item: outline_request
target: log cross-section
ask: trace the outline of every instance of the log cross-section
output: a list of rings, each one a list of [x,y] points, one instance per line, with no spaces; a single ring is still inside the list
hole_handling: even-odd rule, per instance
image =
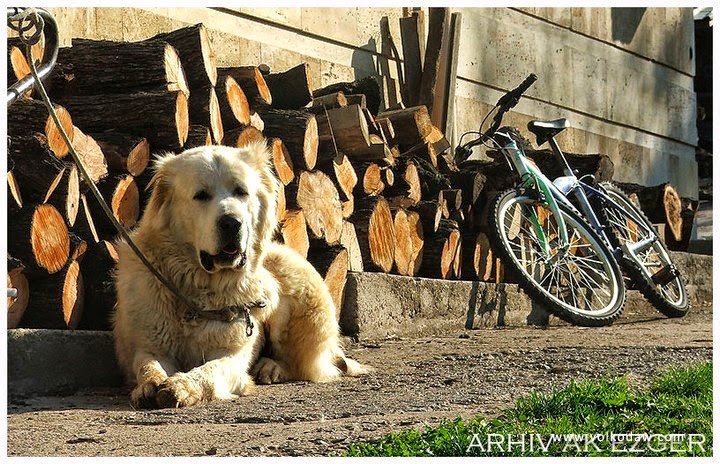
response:
[[[351,219],[355,226],[365,271],[380,271],[388,273],[392,268],[394,262],[395,242],[395,232],[392,214],[388,203],[382,196],[364,197],[356,202],[355,211]]]

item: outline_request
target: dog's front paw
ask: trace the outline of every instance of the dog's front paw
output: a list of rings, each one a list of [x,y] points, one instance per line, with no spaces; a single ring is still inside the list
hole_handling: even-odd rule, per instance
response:
[[[191,406],[201,402],[203,398],[203,390],[201,385],[185,374],[176,374],[166,379],[159,387],[155,398],[158,408],[177,408]]]
[[[158,382],[150,380],[137,385],[131,393],[131,403],[134,408],[143,409],[150,409],[157,408],[156,397],[158,387]]]
[[[286,369],[274,360],[266,357],[262,357],[257,362],[250,373],[255,377],[257,383],[262,384],[268,384],[281,383],[287,381],[289,377]]]

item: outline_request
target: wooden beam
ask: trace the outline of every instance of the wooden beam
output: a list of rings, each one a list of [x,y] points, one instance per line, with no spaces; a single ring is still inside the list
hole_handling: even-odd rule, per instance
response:
[[[421,32],[418,27],[418,15],[414,15],[399,19],[403,54],[403,58],[405,85],[403,88],[403,101],[408,106],[413,106],[417,105],[420,89],[420,85],[422,77],[422,60],[420,50],[420,36]]]

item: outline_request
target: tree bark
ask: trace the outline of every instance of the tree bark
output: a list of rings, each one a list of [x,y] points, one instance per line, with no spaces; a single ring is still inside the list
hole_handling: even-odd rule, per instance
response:
[[[325,242],[318,240],[312,240],[310,244],[310,248],[308,252],[308,260],[324,279],[333,300],[336,310],[336,318],[338,321],[343,302],[344,291],[348,269],[348,251],[340,245],[328,246]]]
[[[343,82],[331,84],[322,88],[313,90],[312,96],[317,97],[341,91],[346,95],[359,94],[364,94],[366,97],[367,107],[373,114],[377,114],[382,100],[381,95],[381,91],[379,83],[376,77],[372,76],[368,76],[359,80],[351,82]]]
[[[313,170],[317,162],[318,146],[318,126],[315,116],[307,111],[297,110],[281,110],[266,108],[258,111],[265,124],[264,135],[269,138],[280,138],[287,148],[296,169]]]
[[[177,50],[191,92],[197,88],[202,88],[208,85],[215,86],[217,82],[217,74],[216,57],[212,47],[206,27],[201,23],[155,35],[143,42],[166,42],[172,45]]]
[[[188,135],[183,148],[185,150],[201,146],[212,145],[212,137],[211,130],[207,126],[201,125],[190,125],[188,131]],[[227,138],[228,134],[226,133],[223,138],[224,141]],[[230,146],[235,146],[234,144]]]
[[[272,96],[272,106],[277,109],[299,109],[311,102],[313,97],[311,89],[312,87],[309,71],[309,63],[302,63],[283,72],[275,73],[271,73],[265,76],[265,81],[269,89]]]
[[[420,270],[421,275],[434,278],[449,279],[453,278],[457,279],[461,278],[462,250],[462,242],[460,232],[456,222],[446,219],[441,219],[438,229],[435,234],[425,240],[423,263]]]
[[[50,91],[51,98],[59,98],[69,95],[86,95],[164,91],[172,92],[180,91],[189,97],[189,89],[177,50],[171,45],[163,41],[149,42],[120,42],[103,40],[80,39],[76,38],[72,40],[72,47],[63,47],[59,51],[57,63],[51,74]],[[103,64],[100,71],[98,67],[99,63]]]
[[[80,268],[84,278],[85,294],[84,310],[78,328],[86,330],[112,330],[112,315],[114,306],[116,302],[116,295],[113,277],[114,270],[119,258],[115,248],[110,242],[103,240],[91,246],[84,256],[80,264]]]
[[[131,94],[81,96],[65,97],[63,101],[73,117],[75,123],[89,132],[101,132],[113,130],[147,138],[153,150],[167,149],[171,150],[182,149],[187,138],[189,124],[187,99],[182,92],[142,92]]]
[[[386,111],[377,115],[377,118],[385,118],[389,119],[393,126],[395,133],[396,139],[401,151],[406,151],[420,144],[426,144],[425,138],[432,132],[433,125],[426,106],[417,106],[408,108]]]
[[[222,141],[224,134],[224,130],[219,101],[214,87],[208,86],[194,89],[188,101],[189,120],[192,125],[202,125],[210,128],[213,142],[218,143]]]

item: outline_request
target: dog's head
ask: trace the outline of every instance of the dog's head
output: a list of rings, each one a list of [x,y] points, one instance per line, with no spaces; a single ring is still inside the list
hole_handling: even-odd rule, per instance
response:
[[[200,267],[210,274],[226,269],[239,270],[247,268],[254,270],[262,256],[263,242],[269,241],[276,226],[276,208],[278,183],[269,165],[270,155],[266,144],[262,142],[239,148],[220,146],[205,146],[191,149],[176,155],[170,154],[159,157],[155,164],[155,174],[150,184],[152,192],[143,220],[165,229],[160,232],[170,235],[179,248],[174,252],[190,254]]]

